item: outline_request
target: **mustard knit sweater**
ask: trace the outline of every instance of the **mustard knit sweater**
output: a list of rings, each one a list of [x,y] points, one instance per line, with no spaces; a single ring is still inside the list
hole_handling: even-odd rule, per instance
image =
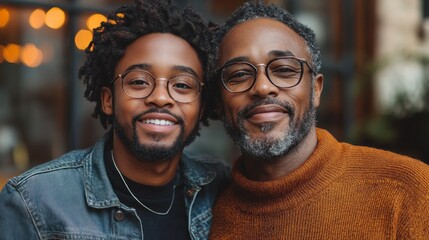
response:
[[[361,147],[339,142],[325,130],[317,129],[318,144],[316,150],[304,164],[288,175],[272,181],[260,182],[249,180],[241,170],[242,158],[236,161],[233,168],[234,183],[224,192],[215,204],[210,239],[241,239],[245,240],[258,239],[374,239],[429,239],[429,166],[417,160],[389,152],[365,147]]]

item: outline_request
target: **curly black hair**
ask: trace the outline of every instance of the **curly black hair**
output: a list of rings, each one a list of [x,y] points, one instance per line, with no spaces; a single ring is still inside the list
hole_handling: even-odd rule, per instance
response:
[[[202,64],[204,73],[203,74],[205,80],[207,80],[210,71],[208,62],[212,60],[213,32],[210,28],[215,28],[216,24],[206,21],[190,7],[180,8],[174,4],[171,0],[136,0],[133,2],[125,5],[110,13],[106,22],[102,22],[100,27],[94,29],[93,39],[86,50],[86,60],[83,66],[79,70],[79,76],[83,81],[86,87],[84,95],[89,101],[96,103],[92,116],[99,119],[104,128],[112,123],[112,117],[107,115],[102,111],[101,98],[101,89],[106,86],[111,87],[111,81],[114,77],[114,69],[119,60],[124,56],[126,47],[139,37],[152,33],[171,33],[185,40],[195,49]],[[206,111],[204,111],[200,122],[208,125]],[[207,96],[207,89],[203,87],[202,96],[203,105]]]

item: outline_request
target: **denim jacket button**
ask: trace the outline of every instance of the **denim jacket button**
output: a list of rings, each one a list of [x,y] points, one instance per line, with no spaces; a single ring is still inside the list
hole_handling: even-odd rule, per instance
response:
[[[116,210],[115,214],[114,215],[115,220],[118,221],[123,221],[125,219],[125,215],[123,211],[121,210]]]

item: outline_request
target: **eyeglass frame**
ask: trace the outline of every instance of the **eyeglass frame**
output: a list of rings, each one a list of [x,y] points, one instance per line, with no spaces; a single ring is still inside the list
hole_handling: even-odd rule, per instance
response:
[[[118,78],[121,78],[121,87],[124,93],[128,96],[135,99],[143,99],[148,97],[152,94],[155,89],[157,81],[158,80],[163,80],[167,82],[167,90],[169,97],[175,101],[175,102],[184,103],[190,103],[196,100],[200,95],[202,91],[202,89],[205,84],[199,80],[194,76],[190,74],[180,73],[172,76],[168,78],[157,78],[150,72],[146,70],[142,69],[130,69],[132,70],[128,70],[123,73],[117,75],[111,82],[112,86]],[[171,94],[168,85],[169,81],[174,78],[181,75],[185,75],[190,77],[195,80],[198,84],[199,88],[198,92],[193,100],[184,102],[176,100]],[[137,72],[135,71],[143,72],[147,73],[153,80],[154,84],[152,90],[144,97],[136,97],[132,96],[128,93],[127,92],[124,87],[124,80],[127,75],[131,72]]]
[[[254,85],[257,79],[258,69],[258,67],[263,66],[265,70],[265,74],[268,79],[271,83],[272,84],[278,88],[283,89],[292,88],[298,85],[301,81],[304,74],[304,63],[306,64],[310,71],[314,76],[317,74],[316,72],[310,65],[306,59],[296,57],[292,56],[285,56],[283,57],[279,57],[272,59],[266,64],[257,64],[255,65],[250,62],[246,61],[240,61],[228,63],[217,69],[216,68],[217,75],[220,79],[224,88],[229,92],[234,93],[242,93],[250,90]],[[268,73],[268,66],[273,62],[280,59],[294,59],[298,61],[300,63],[301,67],[300,77],[296,84],[291,86],[285,87],[280,87],[275,84],[271,79],[269,74]],[[246,64],[250,66],[254,69],[256,74],[255,75],[252,83],[249,88],[246,89],[241,91],[232,91],[224,84],[226,84],[223,80],[223,76],[222,74],[223,70],[227,67],[236,64]]]

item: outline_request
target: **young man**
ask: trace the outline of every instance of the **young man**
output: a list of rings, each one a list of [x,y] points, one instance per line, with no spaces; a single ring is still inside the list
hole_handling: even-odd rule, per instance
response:
[[[429,167],[419,161],[389,152],[338,142],[329,132],[315,127],[316,109],[319,105],[323,84],[323,77],[319,72],[321,63],[319,50],[312,31],[294,19],[290,14],[280,7],[264,5],[260,2],[250,2],[239,8],[218,32],[217,73],[220,107],[226,130],[242,151],[242,156],[235,161],[232,174],[234,182],[218,199],[213,210],[213,223],[210,235],[212,239],[405,239],[429,239]]]
[[[112,130],[102,139],[89,149],[70,152],[56,160],[46,163],[10,180],[0,195],[0,239],[206,239],[211,222],[211,207],[219,191],[227,181],[227,169],[221,164],[210,159],[195,159],[182,153],[185,146],[193,141],[198,132],[199,122],[206,120],[206,113],[202,110],[205,96],[204,81],[208,72],[208,62],[211,37],[208,25],[191,9],[180,10],[166,1],[136,1],[124,6],[112,13],[101,27],[95,29],[93,41],[87,51],[87,60],[79,72],[86,86],[85,96],[96,104],[94,113],[105,127],[112,124]]]

